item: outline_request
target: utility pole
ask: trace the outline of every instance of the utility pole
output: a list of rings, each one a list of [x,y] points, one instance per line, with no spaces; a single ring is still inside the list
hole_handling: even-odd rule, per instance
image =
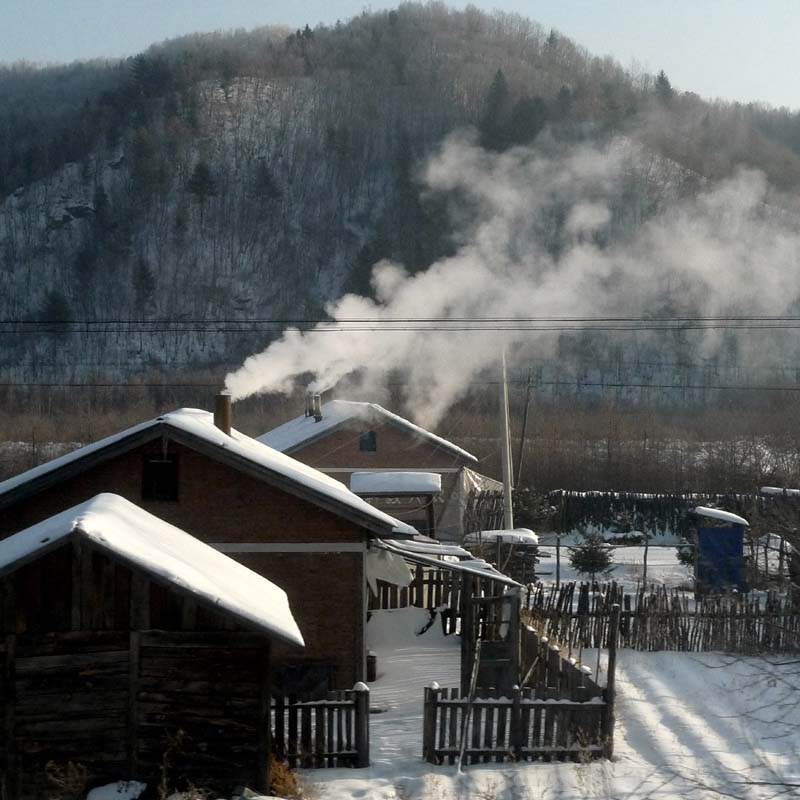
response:
[[[500,400],[503,428],[501,437],[502,453],[502,468],[504,492],[504,529],[509,530],[514,529],[512,493],[512,469],[510,443],[508,396],[505,349],[503,349],[501,363]]]

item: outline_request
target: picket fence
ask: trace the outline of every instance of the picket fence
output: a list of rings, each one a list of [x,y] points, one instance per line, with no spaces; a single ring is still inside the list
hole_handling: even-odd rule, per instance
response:
[[[272,698],[272,750],[281,758],[285,758],[292,768],[351,767],[369,767],[369,689],[363,684],[357,684],[352,690],[328,692],[324,698],[307,699],[294,695],[288,697],[276,696]]]

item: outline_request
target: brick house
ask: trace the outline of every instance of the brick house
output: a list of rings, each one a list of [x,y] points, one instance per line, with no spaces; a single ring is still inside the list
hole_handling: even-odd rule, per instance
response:
[[[0,539],[10,535],[103,492],[114,492],[227,554],[284,589],[307,645],[301,654],[277,644],[272,653],[276,684],[283,689],[349,688],[365,676],[366,554],[370,538],[410,538],[416,531],[358,498],[339,482],[232,429],[216,427],[213,414],[195,409],[181,409],[118,433],[0,483]]]
[[[479,461],[475,456],[453,443],[374,403],[348,401],[336,399],[322,404],[318,395],[309,398],[305,414],[289,421],[260,436],[257,440],[323,472],[349,486],[353,473],[414,471],[441,474],[441,493],[434,501],[436,538],[446,541],[460,541],[465,534],[467,501],[471,490],[502,491],[502,484],[477,472]],[[427,534],[426,514],[422,513],[415,517],[404,514],[402,518]],[[392,503],[385,499],[376,505],[385,510],[392,508]]]

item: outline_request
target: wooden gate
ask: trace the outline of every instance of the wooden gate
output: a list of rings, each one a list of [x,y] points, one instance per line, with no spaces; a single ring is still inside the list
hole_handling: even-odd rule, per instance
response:
[[[461,672],[461,692],[467,694],[474,661],[477,641],[481,640],[481,649],[477,685],[481,687],[494,687],[501,691],[510,691],[513,686],[519,684],[520,624],[520,589],[504,589],[504,585],[489,579],[471,577],[466,582],[471,585],[471,591],[465,592],[462,609]]]

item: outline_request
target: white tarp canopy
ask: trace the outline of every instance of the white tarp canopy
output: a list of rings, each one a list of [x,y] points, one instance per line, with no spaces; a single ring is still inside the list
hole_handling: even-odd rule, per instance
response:
[[[367,580],[373,594],[377,594],[377,581],[380,580],[404,588],[412,582],[413,576],[405,560],[399,555],[382,548],[372,548],[367,552],[366,561],[366,570]]]

